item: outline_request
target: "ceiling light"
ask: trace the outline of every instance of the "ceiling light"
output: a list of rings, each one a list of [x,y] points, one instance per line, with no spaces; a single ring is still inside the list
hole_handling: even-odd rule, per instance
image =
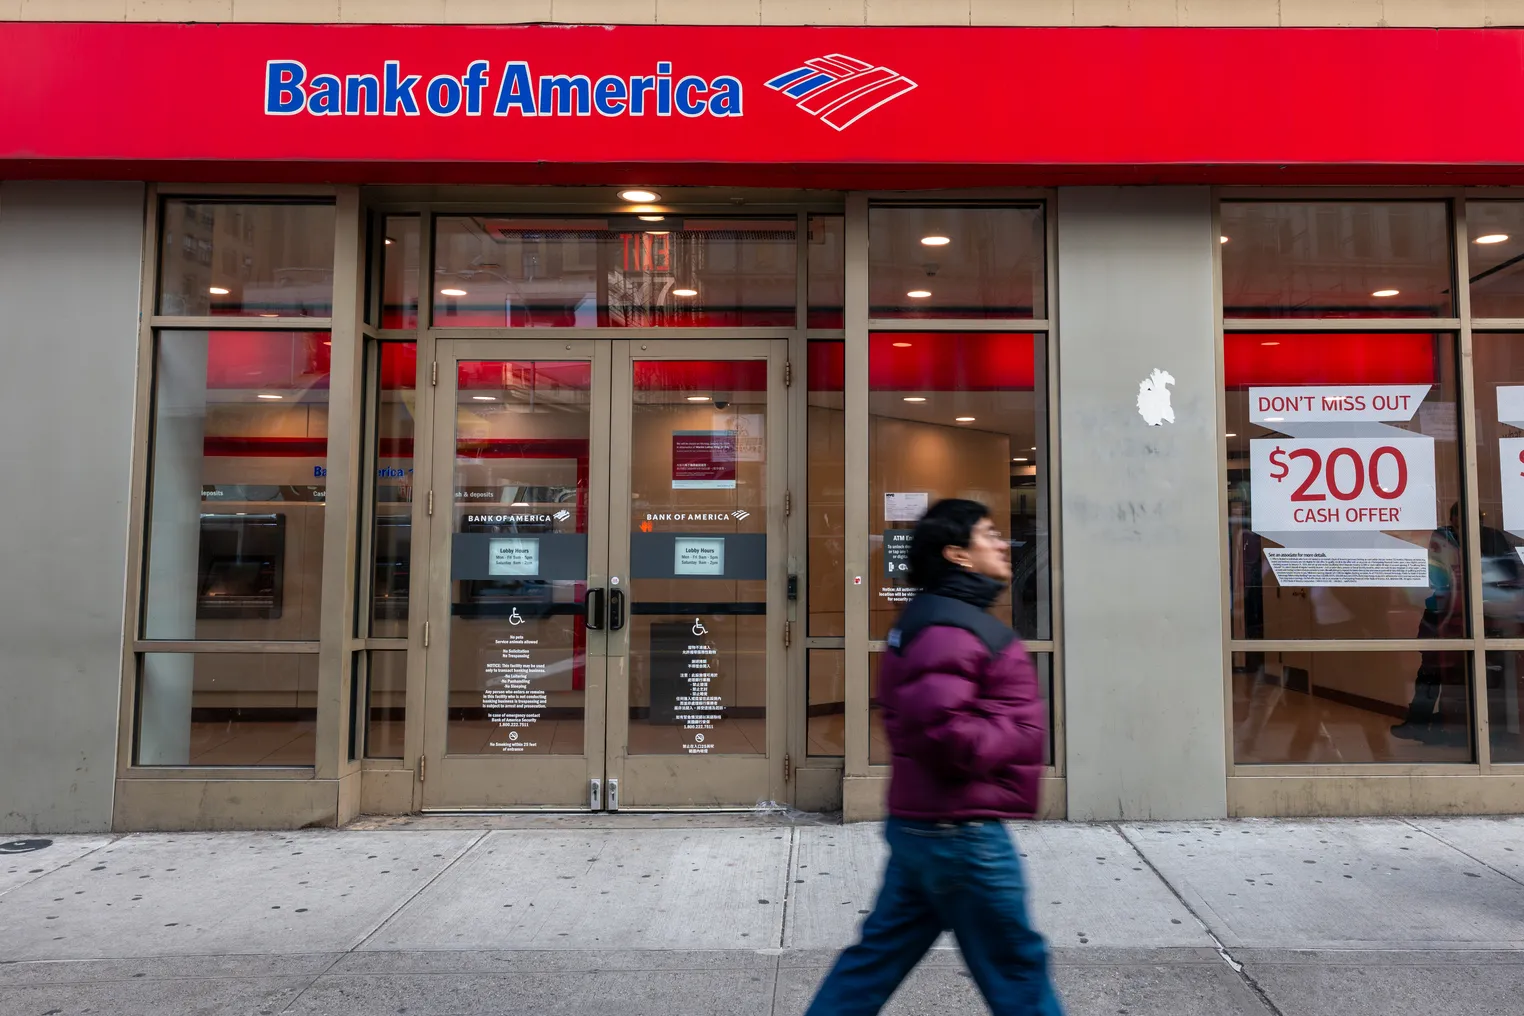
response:
[[[964,423],[975,422],[975,418],[971,416],[961,416],[956,418],[955,417],[955,422]]]
[[[1032,451],[1036,451],[1038,450],[1037,446],[1032,446],[1030,450]]]
[[[217,286],[213,286],[209,288],[209,293],[212,295],[222,296],[229,295],[230,290],[226,288]]]
[[[902,401],[913,403],[922,403],[926,401],[926,397],[917,397],[914,396],[910,397],[904,397]]]
[[[510,507],[528,507],[530,506],[528,502],[519,501],[511,503]]]
[[[619,192],[620,199],[632,203],[649,203],[659,200],[660,195],[652,191],[640,189],[630,189]]]
[[[282,395],[270,393],[262,393],[255,396],[259,399],[264,400],[279,400],[284,399]]]
[[[926,246],[933,247],[944,246],[950,244],[950,238],[938,235],[924,236],[920,242]]]
[[[1383,289],[1372,292],[1371,296],[1377,298],[1384,298],[1393,297],[1399,295],[1399,290],[1393,289]]]
[[[913,344],[909,342],[894,342],[892,345],[896,348],[910,348]]]
[[[705,402],[710,401],[711,396],[705,395],[693,395],[687,397],[687,400],[691,402]]]
[[[331,346],[332,344],[331,340],[324,340],[322,344],[326,346]]]
[[[1263,341],[1260,345],[1267,347],[1274,347],[1280,345],[1280,341]]]
[[[662,215],[639,215],[638,220],[646,222],[662,222],[666,218]]]
[[[496,401],[496,397],[492,396],[476,395],[471,398],[476,401],[480,401],[489,402]]]
[[[928,298],[932,295],[930,291],[924,290],[914,290],[907,292],[906,296],[912,299],[923,299]]]
[[[697,290],[689,288],[679,288],[672,291],[674,296],[687,298],[697,296],[698,294]]]
[[[278,313],[270,313],[266,312],[258,315],[263,318],[277,318],[279,317]]]
[[[393,239],[387,236],[384,241],[385,245],[393,245]]]
[[[467,295],[467,291],[456,288],[445,288],[440,290],[440,294],[449,297],[463,297]]]
[[[664,230],[647,230],[645,235],[658,236],[665,236],[670,235],[670,231]]]
[[[1236,433],[1230,433],[1225,433],[1225,437],[1230,438],[1234,438],[1237,436]]]
[[[1508,234],[1496,233],[1491,234],[1486,234],[1475,239],[1474,243],[1486,245],[1501,243],[1506,242],[1509,238]]]
[[[1220,235],[1219,240],[1220,244],[1225,244],[1229,242],[1230,238],[1225,235]]]
[[[1011,460],[1014,462],[1026,462],[1029,460],[1024,457],[1015,457]]]

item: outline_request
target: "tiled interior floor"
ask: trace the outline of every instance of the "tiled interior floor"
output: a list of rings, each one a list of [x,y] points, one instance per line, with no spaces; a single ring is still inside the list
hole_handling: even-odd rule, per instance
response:
[[[312,766],[315,758],[315,721],[289,722],[231,722],[193,723],[191,729],[189,764],[195,766]]]

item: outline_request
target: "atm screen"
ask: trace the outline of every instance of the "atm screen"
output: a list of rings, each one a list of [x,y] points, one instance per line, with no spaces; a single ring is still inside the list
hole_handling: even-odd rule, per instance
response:
[[[276,619],[281,616],[285,530],[285,516],[280,514],[249,515],[202,515],[200,522],[200,543],[197,612],[198,619]]]

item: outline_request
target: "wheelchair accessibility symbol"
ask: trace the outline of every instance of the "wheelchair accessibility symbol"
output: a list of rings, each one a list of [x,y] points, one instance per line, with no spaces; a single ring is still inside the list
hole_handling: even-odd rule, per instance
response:
[[[513,607],[508,618],[508,623],[515,626],[525,624],[525,619],[518,611],[516,607]]]
[[[707,628],[702,624],[701,619],[696,618],[693,626],[692,627],[692,634],[695,636],[702,636],[707,634]]]

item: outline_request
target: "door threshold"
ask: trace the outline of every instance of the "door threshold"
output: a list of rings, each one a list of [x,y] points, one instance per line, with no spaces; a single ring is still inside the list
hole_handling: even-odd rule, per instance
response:
[[[388,816],[362,815],[344,827],[353,830],[488,830],[543,829],[775,828],[802,825],[839,825],[841,813],[812,813],[792,810],[720,809],[630,809],[617,812],[598,812],[570,809],[515,809],[429,809],[416,814]]]

